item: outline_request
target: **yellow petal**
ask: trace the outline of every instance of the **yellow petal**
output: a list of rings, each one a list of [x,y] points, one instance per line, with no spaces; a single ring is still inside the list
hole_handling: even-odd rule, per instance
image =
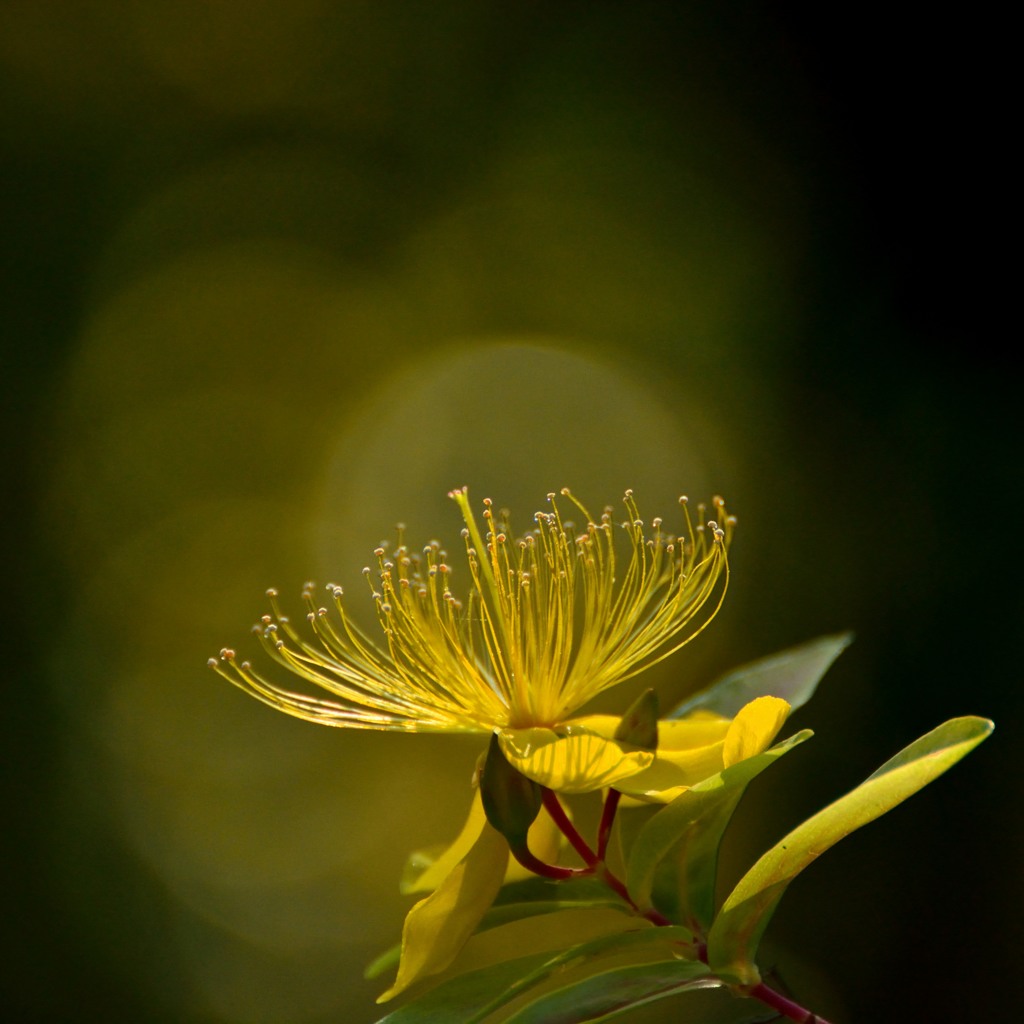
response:
[[[647,769],[619,783],[617,787],[626,795],[646,801],[668,803],[695,784],[720,772],[723,767],[723,740],[704,747],[681,751],[660,751],[653,765]]]
[[[740,710],[730,725],[725,739],[723,761],[726,768],[761,752],[767,748],[780,730],[790,711],[790,705],[783,699],[764,695],[748,703]]]
[[[730,723],[729,718],[710,712],[701,710],[692,713],[683,718],[663,720],[659,721],[659,749],[670,751],[680,751],[707,746],[723,739],[727,733]]]
[[[478,789],[474,795],[467,820],[458,836],[450,846],[435,857],[432,850],[420,850],[411,855],[400,884],[400,891],[405,894],[434,891],[469,852],[478,840],[486,821]]]
[[[507,843],[501,835],[485,823],[472,847],[431,895],[414,905],[404,923],[399,969],[394,985],[378,998],[378,1003],[388,1001],[422,978],[445,969],[454,959],[473,932],[498,893],[504,878],[509,854]]]
[[[613,785],[649,766],[654,761],[654,754],[644,751],[629,751],[620,743],[581,729],[574,724],[566,736],[545,728],[505,729],[499,735],[503,752],[508,760],[518,771],[542,785],[561,793],[583,793]]]

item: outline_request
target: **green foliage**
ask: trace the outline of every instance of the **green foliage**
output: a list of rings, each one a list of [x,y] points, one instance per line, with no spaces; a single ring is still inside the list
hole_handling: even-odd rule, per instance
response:
[[[607,1019],[618,1011],[629,1010],[654,1000],[697,988],[718,987],[722,983],[710,977],[708,968],[699,961],[671,959],[650,963],[615,968],[595,974],[543,996],[508,1018],[508,1024],[572,1024]]]
[[[991,733],[993,724],[982,718],[966,717],[948,721],[898,753],[855,789],[803,823],[763,855],[732,890],[708,935],[708,958],[713,969],[723,977],[748,985],[757,983],[758,975],[753,960],[760,938],[780,898],[793,878],[836,842],[890,810],[953,766]]]
[[[671,917],[706,929],[711,924],[719,845],[725,830],[749,782],[772,763],[813,734],[805,730],[763,752],[729,768],[690,789],[649,819],[639,833],[629,853],[626,883],[631,896],[641,906],[653,905]]]
[[[528,1013],[532,1004],[527,994],[554,977],[566,976],[599,962],[622,956],[649,956],[662,963],[681,963],[700,968],[699,975],[707,975],[707,968],[691,959],[679,959],[680,950],[692,951],[692,935],[688,929],[676,927],[656,928],[645,926],[630,931],[610,933],[554,953],[548,952],[504,962],[460,975],[442,982],[423,996],[382,1018],[377,1024],[438,1024],[442,1021],[459,1021],[465,1024],[479,1024],[517,999],[526,997],[518,1013]],[[541,1020],[547,1018],[526,1016],[521,1020]],[[682,979],[673,974],[673,982],[678,986]],[[691,972],[689,978],[699,976]]]
[[[745,704],[761,695],[784,698],[795,711],[810,700],[823,676],[842,652],[852,643],[853,636],[850,632],[818,638],[735,669],[674,709],[668,717],[672,719],[679,718],[698,710],[710,711],[733,718]]]
[[[589,1021],[609,1021],[651,1001],[727,987],[735,994],[759,996],[760,974],[754,960],[764,929],[789,883],[819,855],[847,835],[892,808],[947,770],[989,735],[993,725],[985,719],[966,717],[949,721],[907,747],[852,791],[792,830],[749,869],[719,909],[714,902],[720,839],[752,779],[813,735],[805,729],[765,750],[751,754],[693,785],[664,807],[622,808],[619,815],[636,815],[636,827],[623,822],[625,877],[621,882],[601,863],[591,874],[562,881],[537,878],[505,884],[476,927],[479,933],[532,917],[568,911],[619,911],[619,915],[593,916],[600,934],[560,951],[538,953],[452,976],[457,964],[430,989],[377,1024],[439,1024],[450,1020],[473,1024],[583,1024]],[[821,638],[732,672],[674,712],[672,717],[699,712],[735,718],[753,699],[778,696],[797,708],[811,697],[824,673],[851,640],[847,634]],[[512,841],[520,841],[536,815],[542,793],[509,766],[494,742],[482,792],[489,821]],[[656,705],[646,693],[623,718],[621,739],[636,744],[656,738]],[[757,999],[727,1001],[725,1020],[744,1021],[776,1019]],[[397,958],[397,949],[374,963],[378,972]],[[699,997],[689,997],[702,1022]],[[683,1009],[680,1020],[698,1020]]]

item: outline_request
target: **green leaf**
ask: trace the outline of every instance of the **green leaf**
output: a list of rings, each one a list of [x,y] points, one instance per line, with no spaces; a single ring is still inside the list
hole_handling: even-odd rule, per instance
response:
[[[379,955],[369,964],[365,967],[363,976],[367,980],[373,980],[379,977],[391,969],[397,968],[400,959],[401,951],[401,943],[397,943]]]
[[[644,946],[664,947],[659,951],[662,956],[671,951],[673,964],[681,962],[694,965],[706,974],[706,967],[697,960],[680,959],[681,951],[695,953],[692,934],[689,929],[675,926],[644,928],[604,935],[573,946],[563,952],[552,955],[544,962],[512,984],[474,1014],[465,1024],[479,1024],[493,1013],[530,989],[544,982],[554,973],[578,968],[597,958],[642,950]]]
[[[605,902],[611,899],[619,899],[603,882],[592,876],[584,876],[565,880],[551,880],[538,877],[533,877],[507,883],[503,885],[494,901],[494,905],[546,901],[559,901],[566,900],[577,903]]]
[[[618,967],[589,977],[540,997],[508,1018],[507,1024],[578,1024],[607,1019],[621,1012],[655,1000],[698,988],[718,987],[721,983],[710,976],[708,968],[699,961],[672,959],[658,962]]]
[[[444,1022],[465,1021],[483,1004],[493,997],[494,992],[503,990],[550,959],[550,953],[541,953],[493,965],[463,974],[442,983],[425,994],[379,1019],[375,1024],[440,1024]]]
[[[668,717],[674,719],[698,710],[708,710],[732,719],[747,702],[761,696],[774,696],[786,699],[795,711],[812,697],[819,682],[833,662],[852,641],[853,633],[843,633],[819,638],[746,665],[734,670],[674,709]]]
[[[637,836],[632,846],[627,867],[627,888],[640,906],[657,905],[662,912],[696,925],[703,931],[710,925],[713,914],[718,851],[723,833],[748,783],[773,762],[812,735],[811,730],[804,730],[767,750],[740,762],[697,784],[648,820]]]
[[[726,900],[708,936],[708,960],[715,973],[745,985],[757,984],[759,975],[752,961],[765,928],[777,904],[791,880],[821,854],[845,836],[885,813],[938,777],[985,739],[994,728],[991,722],[974,716],[950,720],[908,746],[876,771],[864,783],[797,827],[754,864]]]
[[[465,1024],[477,1024],[555,974],[583,967],[598,958],[646,951],[662,957],[673,954],[673,962],[678,962],[679,948],[692,949],[693,936],[688,929],[676,927],[642,927],[630,931],[608,934],[577,944],[561,952],[549,951],[489,966],[448,979],[418,998],[379,1020],[376,1024],[440,1024],[455,1021]],[[707,969],[697,961],[681,961],[695,964],[706,975]]]
[[[602,882],[591,876],[561,881],[535,878],[509,883],[502,887],[492,906],[484,916],[478,928],[478,932],[524,918],[566,910],[611,909],[634,915],[635,909]]]

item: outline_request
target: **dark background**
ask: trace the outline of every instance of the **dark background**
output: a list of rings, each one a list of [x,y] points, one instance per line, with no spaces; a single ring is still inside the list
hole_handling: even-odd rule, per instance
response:
[[[928,791],[832,851],[793,887],[770,930],[767,958],[806,1001],[835,1020],[998,1021],[1019,962],[1022,900],[1018,709],[1020,430],[1014,323],[1005,314],[1008,221],[1001,29],[976,8],[948,21],[874,4],[837,12],[790,4],[332,5],[8,5],[0,15],[0,144],[7,573],[4,776],[4,1000],[14,1021],[372,1021],[375,1010],[357,969],[396,933],[404,904],[388,889],[407,848],[442,839],[457,823],[460,794],[432,831],[395,758],[449,765],[443,740],[407,755],[404,736],[372,743],[276,719],[221,693],[201,669],[207,655],[243,633],[266,583],[305,579],[313,533],[302,508],[327,454],[328,407],[351,409],[351,423],[383,430],[407,397],[403,366],[485,352],[492,338],[598,361],[678,415],[694,451],[665,448],[663,472],[725,490],[741,519],[730,604],[696,655],[695,679],[825,632],[853,628],[858,638],[800,719],[818,738],[757,787],[726,862],[738,871],[760,848],[943,719],[972,712],[996,719],[995,737]],[[394,853],[362,897],[340,897],[351,934],[340,952],[329,914],[307,933],[288,908],[317,905],[316,879],[352,879],[348,860],[291,878],[294,851],[269,852],[223,907],[234,862],[293,827],[294,791],[329,776],[344,827],[323,840],[346,850],[367,827]],[[540,498],[559,462],[516,458],[516,432],[536,429],[494,394],[477,405],[502,465],[465,473]],[[540,357],[535,385],[561,451],[587,448],[582,474],[599,504],[633,481],[594,470],[608,425],[563,418]],[[461,448],[449,438],[442,474],[411,438],[378,469],[442,496]],[[281,876],[280,907],[240,924],[247,888]],[[463,780],[474,751],[453,741],[460,760],[432,775],[431,787]],[[216,837],[192,860],[172,852],[191,830]],[[301,784],[273,766],[303,750]],[[336,755],[360,759],[373,797],[353,766],[331,775]],[[221,836],[241,791],[257,802]],[[369,509],[383,527],[400,513]],[[373,389],[398,373],[394,395]]]

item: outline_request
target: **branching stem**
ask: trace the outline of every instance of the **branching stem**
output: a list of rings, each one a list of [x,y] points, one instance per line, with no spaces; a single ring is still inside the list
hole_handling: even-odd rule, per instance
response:
[[[825,1019],[809,1011],[792,1000],[761,982],[747,993],[752,997],[757,999],[778,1012],[784,1017],[800,1024],[830,1024]]]
[[[625,884],[608,867],[605,861],[613,824],[620,798],[619,791],[609,789],[603,809],[598,831],[598,847],[596,853],[583,838],[570,820],[557,795],[552,789],[543,788],[543,804],[559,829],[587,865],[583,868],[569,868],[545,864],[531,854],[528,849],[513,850],[513,854],[523,866],[541,876],[557,880],[592,875],[609,887],[640,915],[658,926],[668,926],[674,923],[654,908],[642,911],[631,897]],[[761,981],[747,993],[789,1020],[802,1024],[830,1024],[826,1019],[818,1016]],[[697,935],[700,961],[707,962],[706,947]]]

